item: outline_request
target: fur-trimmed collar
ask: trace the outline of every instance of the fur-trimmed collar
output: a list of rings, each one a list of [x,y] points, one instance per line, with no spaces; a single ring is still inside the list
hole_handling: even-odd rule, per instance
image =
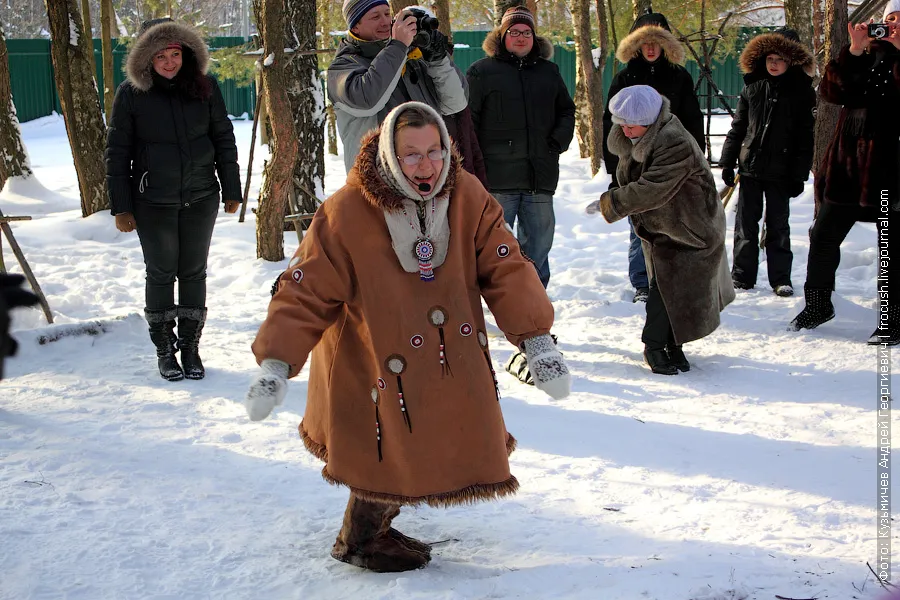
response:
[[[777,33],[768,33],[759,35],[751,39],[740,55],[739,64],[742,73],[751,74],[758,70],[765,70],[765,59],[770,54],[777,54],[789,62],[791,68],[797,67],[810,77],[815,76],[815,62],[812,53],[800,43],[789,39]]]
[[[520,60],[508,51],[507,51],[503,43],[502,36],[503,30],[499,27],[495,27],[484,39],[482,47],[487,56],[510,61]],[[554,53],[554,48],[551,42],[546,38],[535,35],[532,51],[525,58],[526,62],[533,63],[539,58],[547,60],[551,60]]]
[[[403,209],[406,196],[388,184],[380,174],[377,163],[378,147],[380,131],[374,130],[362,138],[359,153],[355,163],[348,176],[347,183],[360,188],[361,192],[368,203],[377,208],[387,211],[398,211]],[[451,162],[445,183],[436,198],[450,198],[455,187],[461,163],[461,158],[455,146],[451,150]]]
[[[632,144],[631,140],[626,137],[620,126],[614,126],[611,132],[607,143],[610,151],[622,159],[630,154],[633,160],[641,163],[645,161],[656,138],[663,126],[673,118],[670,107],[670,101],[663,95],[663,104],[656,121],[650,126],[637,144]],[[687,137],[691,137],[688,133]]]
[[[616,58],[623,63],[627,63],[638,56],[644,43],[657,42],[660,46],[666,59],[673,64],[683,65],[685,60],[685,53],[681,43],[673,34],[660,26],[648,25],[637,29],[621,40],[616,53]]]
[[[141,34],[134,43],[126,60],[126,76],[133,87],[141,91],[147,91],[153,86],[152,67],[152,60],[154,55],[171,43],[179,43],[190,48],[195,58],[198,71],[203,74],[207,73],[209,65],[209,50],[197,30],[190,26],[179,22],[162,22],[151,27]]]

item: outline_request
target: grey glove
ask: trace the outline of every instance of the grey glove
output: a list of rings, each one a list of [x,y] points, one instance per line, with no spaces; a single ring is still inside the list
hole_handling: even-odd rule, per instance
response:
[[[563,357],[556,347],[551,335],[545,334],[525,340],[523,344],[528,363],[529,369],[533,377],[535,386],[557,400],[565,398],[570,392],[570,375]]]
[[[289,364],[276,359],[264,359],[259,366],[263,372],[254,379],[245,397],[245,404],[249,418],[253,421],[259,421],[267,418],[275,407],[282,404],[287,390],[287,379],[289,372]]]

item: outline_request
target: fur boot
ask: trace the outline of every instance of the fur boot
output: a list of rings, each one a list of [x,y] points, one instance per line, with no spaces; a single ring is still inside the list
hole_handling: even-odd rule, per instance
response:
[[[205,378],[205,370],[198,352],[198,346],[207,315],[207,308],[200,308],[179,306],[177,310],[178,318],[178,347],[181,353],[184,375],[188,379],[198,380]]]
[[[145,309],[145,317],[148,323],[150,337],[157,350],[159,374],[168,381],[178,381],[184,379],[184,373],[175,356],[176,348],[176,337],[174,331],[175,327],[176,309],[172,307],[167,309]]]
[[[331,552],[332,557],[340,561],[362,568],[377,572],[402,572],[424,567],[430,560],[430,547],[426,553],[411,547],[401,539],[415,541],[395,531],[395,535],[391,534],[390,522],[399,512],[399,507],[362,500],[351,494],[345,513],[343,525]]]

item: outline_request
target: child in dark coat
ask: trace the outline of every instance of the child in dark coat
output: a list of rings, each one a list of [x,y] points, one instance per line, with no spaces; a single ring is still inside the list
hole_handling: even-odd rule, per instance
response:
[[[798,35],[793,30],[782,28],[774,33],[762,34],[752,39],[741,54],[740,65],[745,82],[734,119],[722,151],[720,162],[723,181],[731,187],[735,182],[735,163],[739,163],[740,185],[735,224],[732,276],[735,288],[752,289],[756,283],[759,260],[759,222],[762,217],[765,196],[765,222],[767,230],[765,244],[769,283],[778,296],[793,296],[791,280],[792,254],[790,247],[789,201],[802,193],[811,168],[813,154],[815,93],[811,84],[815,66],[812,54],[800,43]]]

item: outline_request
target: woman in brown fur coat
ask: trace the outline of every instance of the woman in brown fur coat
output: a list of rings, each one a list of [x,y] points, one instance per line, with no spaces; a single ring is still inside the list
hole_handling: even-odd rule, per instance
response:
[[[251,420],[265,419],[284,397],[287,377],[296,376],[312,352],[307,404],[299,433],[308,450],[326,463],[322,473],[327,482],[349,486],[351,495],[332,557],[373,571],[403,571],[418,568],[430,561],[430,547],[389,527],[402,505],[444,506],[498,498],[515,492],[519,483],[510,473],[507,457],[516,444],[506,430],[500,408],[481,302],[483,297],[509,341],[525,350],[538,388],[559,399],[568,393],[570,375],[549,334],[554,311],[533,266],[522,254],[504,219],[501,207],[474,176],[463,170],[440,115],[423,103],[400,104],[364,141],[346,185],[323,203],[281,281],[252,349],[264,372],[250,387],[245,403]]]
[[[794,330],[815,328],[836,316],[831,298],[835,285],[835,275],[840,259],[840,246],[855,222],[875,222],[878,230],[878,326],[868,340],[871,345],[900,343],[900,254],[891,251],[887,241],[900,230],[900,205],[900,156],[898,152],[900,92],[900,0],[890,0],[882,17],[891,30],[889,36],[881,40],[869,39],[865,23],[848,25],[851,42],[828,67],[818,90],[823,99],[843,107],[832,139],[818,168],[815,179],[816,219],[810,231],[810,246],[804,294],[807,306],[789,325]]]

